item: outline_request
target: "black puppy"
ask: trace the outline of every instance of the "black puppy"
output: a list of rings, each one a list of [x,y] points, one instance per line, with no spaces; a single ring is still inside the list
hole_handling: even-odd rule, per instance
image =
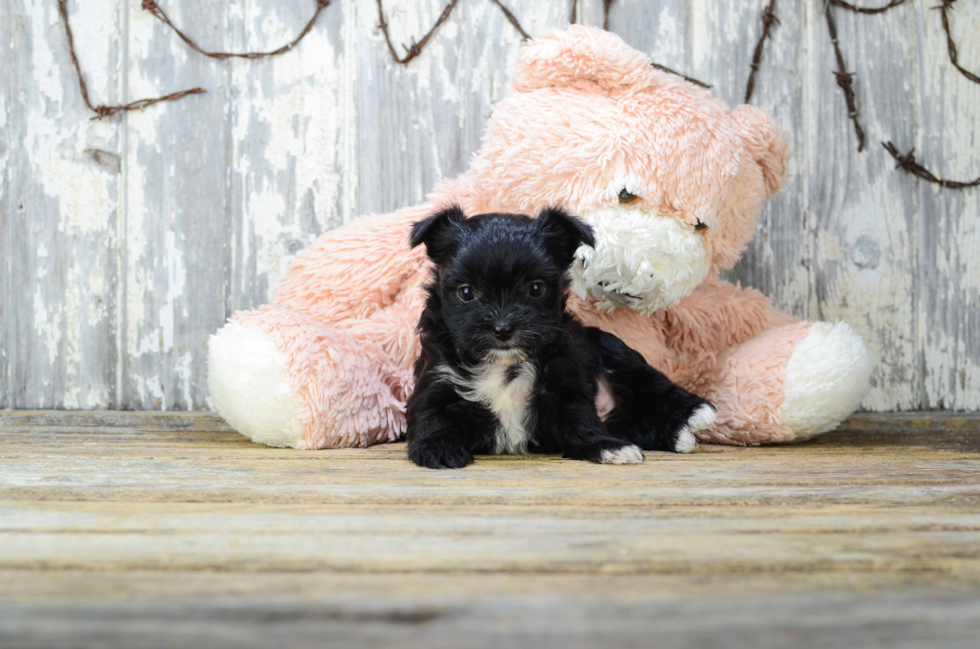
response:
[[[417,464],[433,468],[459,468],[471,462],[474,453],[561,453],[568,458],[615,464],[643,462],[642,448],[689,453],[697,448],[693,433],[714,423],[714,408],[705,400],[678,387],[615,336],[581,325],[565,310],[568,269],[580,244],[595,245],[591,227],[558,209],[543,210],[537,219],[511,214],[486,214],[468,218],[455,206],[415,224],[409,241],[413,247],[424,243],[435,266],[433,280],[427,287],[427,301],[418,326],[423,347],[415,369],[416,388],[407,405],[408,456]],[[604,423],[596,411],[596,397],[600,381],[611,391],[615,404]]]

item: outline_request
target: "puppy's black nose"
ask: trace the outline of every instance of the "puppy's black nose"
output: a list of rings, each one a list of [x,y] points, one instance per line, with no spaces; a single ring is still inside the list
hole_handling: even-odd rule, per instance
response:
[[[505,321],[499,321],[494,324],[493,330],[497,339],[501,341],[505,341],[509,339],[513,333],[514,329],[514,325],[512,323]]]

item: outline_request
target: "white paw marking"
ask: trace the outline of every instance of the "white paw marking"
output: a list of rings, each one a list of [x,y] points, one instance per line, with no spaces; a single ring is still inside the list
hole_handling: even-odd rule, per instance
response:
[[[717,415],[715,408],[708,404],[704,404],[697,409],[689,418],[687,424],[688,428],[694,433],[707,429],[714,425]]]
[[[680,453],[691,453],[698,449],[698,443],[696,438],[688,426],[684,426],[679,433],[675,442],[675,452]]]
[[[796,440],[804,440],[834,428],[858,407],[870,388],[872,365],[871,357],[860,336],[843,322],[835,323],[818,322],[811,327],[806,336],[795,348],[787,364],[784,388],[784,401],[780,409],[783,424],[794,433]]]
[[[634,445],[628,445],[614,450],[606,449],[601,452],[601,463],[606,464],[641,464],[644,460],[644,455],[640,448]]]

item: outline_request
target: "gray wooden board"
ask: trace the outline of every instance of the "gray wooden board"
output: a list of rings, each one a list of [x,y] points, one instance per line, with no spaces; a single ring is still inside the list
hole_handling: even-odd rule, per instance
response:
[[[975,648],[980,628],[980,598],[965,598],[926,592],[870,598],[862,595],[753,597],[743,599],[660,602],[606,602],[602,600],[523,596],[426,598],[420,602],[383,596],[368,599],[335,597],[314,604],[248,600],[206,600],[178,605],[152,602],[141,604],[9,606],[0,611],[0,642],[8,649],[27,647],[229,647],[313,647],[489,648],[508,647],[558,648],[631,647],[714,647],[762,649],[798,646],[813,648]]]
[[[626,467],[596,465],[548,456],[482,456],[467,470],[437,472],[417,468],[406,459],[404,443],[315,453],[253,445],[209,413],[0,412],[0,647],[350,646],[449,647],[974,647],[980,621],[980,415],[861,415],[846,422],[842,430],[803,444],[762,448],[705,447],[690,456],[648,452],[646,464]]]
[[[520,38],[490,0],[462,0],[422,55],[405,67],[392,62],[379,29],[375,0],[334,0],[298,49],[275,59],[214,61],[194,53],[134,1],[68,2],[82,66],[95,103],[116,103],[201,85],[208,93],[95,122],[80,100],[55,2],[1,0],[0,5],[0,250],[0,407],[207,409],[206,339],[232,312],[268,302],[296,251],[330,228],[369,212],[383,212],[420,201],[437,181],[465,170],[520,47]],[[869,145],[860,155],[834,74],[836,67],[820,0],[777,3],[778,24],[765,48],[753,103],[777,117],[796,153],[785,190],[766,206],[755,239],[728,277],[757,287],[796,316],[848,321],[863,335],[877,363],[866,409],[980,409],[980,227],[980,190],[944,191],[897,171],[879,142],[890,139],[944,178],[976,178],[980,90],[950,66],[938,13],[927,0],[913,0],[878,17],[834,10]],[[713,84],[716,95],[733,104],[741,102],[766,2],[616,0],[611,7],[610,28],[660,63]],[[316,8],[312,0],[266,4],[233,0],[217,5],[173,1],[163,5],[173,20],[208,49],[271,49],[291,40]],[[445,6],[445,0],[385,0],[385,11],[396,47],[422,37]],[[980,70],[980,3],[957,2],[949,16],[963,66]],[[533,36],[565,23],[571,3],[512,0],[506,3]],[[603,0],[578,0],[580,22],[600,25]]]

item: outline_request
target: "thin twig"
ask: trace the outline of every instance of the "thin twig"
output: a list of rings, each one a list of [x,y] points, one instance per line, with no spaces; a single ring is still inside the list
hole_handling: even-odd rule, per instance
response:
[[[665,72],[678,76],[691,83],[706,89],[712,88],[713,86],[688,76],[682,74],[665,66],[651,62],[651,66],[656,69]]]
[[[603,29],[609,31],[609,18],[610,8],[612,4],[613,0],[603,0]]]
[[[498,6],[506,18],[511,24],[522,36],[523,40],[529,40],[531,37],[523,28],[512,12],[499,0],[490,0]]]
[[[831,6],[862,14],[879,14],[903,4],[908,0],[892,0],[880,7],[860,7],[843,0],[824,0],[827,24],[837,63],[836,80],[844,95],[849,117],[852,121],[859,143],[858,151],[864,151],[865,135],[860,123],[853,86],[854,74],[848,72],[839,42],[837,28]],[[122,105],[95,105],[92,101],[76,54],[74,40],[68,17],[67,0],[58,0],[58,10],[65,29],[71,61],[76,73],[81,96],[86,106],[100,119],[121,112],[142,109],[159,102],[172,101],[188,95],[206,92],[201,88],[191,88],[155,98],[142,99]],[[206,51],[175,26],[155,0],[143,0],[142,7],[170,27],[191,48],[201,54],[216,59],[240,58],[255,59],[283,54],[293,49],[313,28],[321,12],[330,4],[331,0],[315,0],[317,8],[298,36],[289,43],[272,51],[237,53]],[[450,0],[431,29],[416,43],[413,38],[411,46],[403,46],[407,54],[399,56],[391,40],[384,14],[382,0],[378,0],[379,26],[383,33],[391,56],[397,63],[406,64],[420,54],[438,28],[447,21],[460,0]],[[971,181],[946,180],[937,176],[917,162],[914,156],[914,149],[903,155],[892,142],[887,142],[882,145],[898,163],[898,168],[921,179],[949,189],[960,189],[980,186],[980,177]],[[755,78],[761,63],[765,42],[771,39],[772,26],[780,23],[775,14],[776,0],[771,1],[762,14],[763,32],[755,48],[744,102],[749,102],[754,92]],[[949,15],[956,0],[940,0],[941,4],[936,7],[940,12],[950,60],[956,69],[971,81],[980,84],[980,77],[959,64],[957,46],[951,34]],[[491,0],[525,40],[530,38],[514,14],[499,0]],[[700,87],[708,88],[712,86],[655,63],[650,63],[654,68],[680,77]],[[610,9],[614,0],[603,0],[603,27],[608,30]],[[577,23],[577,3],[573,0],[570,21]]]
[[[572,0],[571,5],[571,11],[570,16],[569,23],[573,25],[577,23],[577,0]]]
[[[884,147],[898,163],[896,168],[900,168],[904,171],[932,183],[937,184],[943,188],[956,189],[960,189],[980,186],[980,177],[970,181],[955,181],[942,179],[931,172],[918,163],[914,156],[914,148],[903,156],[891,141],[882,143]]]
[[[177,27],[173,23],[155,0],[143,0],[142,8],[171,28],[191,49],[205,56],[216,59],[240,58],[247,59],[258,59],[271,56],[277,56],[292,50],[313,28],[321,12],[329,5],[331,0],[315,0],[317,7],[312,17],[307,23],[296,38],[290,42],[274,50],[263,52],[253,52],[239,53],[206,51],[196,44],[193,40]]]
[[[974,73],[966,69],[959,64],[957,46],[951,35],[948,17],[948,13],[953,7],[955,0],[941,0],[941,4],[937,8],[941,14],[942,25],[947,39],[947,47],[950,60],[955,68],[968,79],[976,83],[980,84],[980,78]]]
[[[65,29],[71,62],[76,72],[81,96],[86,106],[97,115],[91,119],[101,119],[123,111],[140,110],[156,103],[179,99],[187,95],[205,93],[204,89],[198,87],[180,91],[159,97],[142,99],[123,105],[94,105],[90,99],[87,86],[75,50],[73,34],[70,26],[67,9],[67,0],[58,0],[59,13]]]
[[[856,135],[859,142],[858,151],[862,152],[865,147],[865,133],[859,121],[859,114],[856,107],[855,96],[852,83],[855,75],[846,71],[846,64],[839,45],[836,25],[831,8],[831,3],[827,2],[825,6],[825,14],[831,41],[834,48],[838,68],[835,74],[837,83],[843,92],[848,111],[848,116],[853,123]]]
[[[769,4],[763,12],[761,18],[763,26],[763,30],[754,50],[750,73],[747,84],[744,103],[748,104],[752,97],[755,85],[755,78],[761,63],[765,41],[771,38],[771,29],[773,24],[779,24],[779,20],[775,14],[776,0],[770,0]]]
[[[908,0],[892,0],[885,5],[880,7],[862,7],[851,4],[843,0],[829,0],[830,4],[853,12],[865,14],[879,14],[901,5]]]
[[[403,58],[399,56],[391,39],[388,29],[388,25],[384,16],[382,0],[377,0],[379,19],[379,27],[382,31],[392,58],[398,63],[405,65],[419,55],[435,31],[448,19],[459,0],[450,0],[431,29],[422,37],[421,41],[417,42],[413,39],[411,46],[401,46],[406,49],[406,54]]]

